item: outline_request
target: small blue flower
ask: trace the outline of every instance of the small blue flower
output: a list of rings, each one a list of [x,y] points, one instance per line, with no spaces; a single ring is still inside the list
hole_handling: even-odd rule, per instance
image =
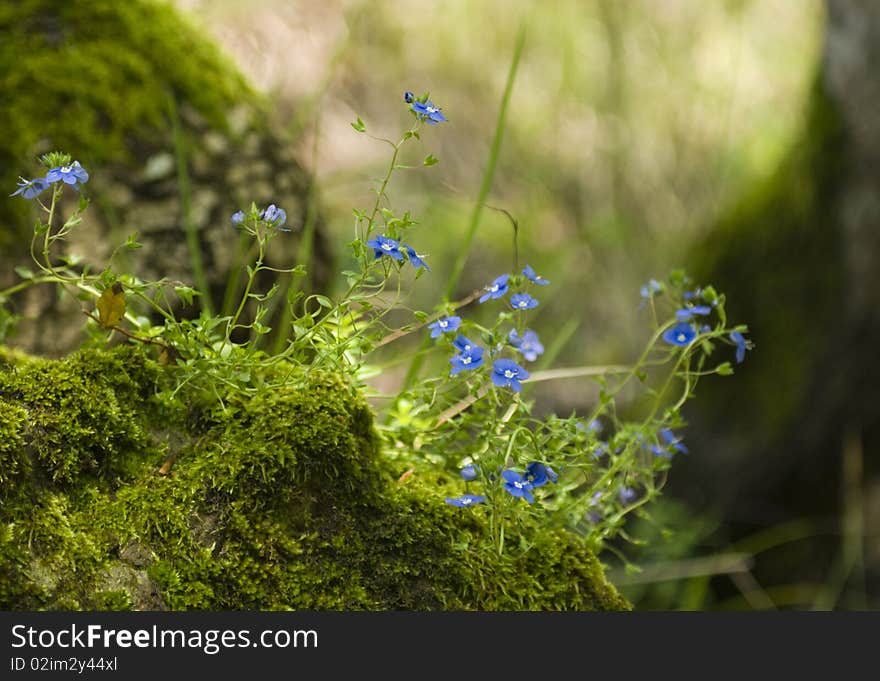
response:
[[[526,480],[531,483],[532,487],[539,487],[544,485],[548,482],[556,483],[558,480],[558,474],[551,468],[539,462],[533,462],[528,465],[525,477]]]
[[[400,252],[400,244],[395,240],[382,235],[374,239],[371,239],[366,242],[366,245],[374,250],[374,254],[376,259],[380,258],[387,255],[399,261],[404,261],[404,254]]]
[[[658,430],[658,433],[665,442],[665,447],[657,444],[651,446],[650,449],[654,455],[668,458],[672,457],[675,451],[685,454],[689,451],[687,447],[681,443],[681,440],[675,436],[671,430],[666,428]]]
[[[676,319],[680,322],[688,321],[694,317],[694,315],[700,315],[704,316],[710,314],[712,309],[711,307],[703,305],[704,306],[696,306],[679,309],[676,313]]]
[[[482,303],[490,299],[496,299],[502,297],[507,293],[509,276],[507,273],[496,278],[490,285],[485,288],[485,292],[479,299],[479,303]]]
[[[634,501],[638,496],[637,492],[633,489],[629,487],[624,486],[619,489],[619,497],[621,501],[624,505],[628,505]]]
[[[539,301],[535,299],[526,293],[519,293],[511,296],[510,303],[514,309],[523,310],[531,309],[536,307],[539,305]]]
[[[538,335],[533,330],[526,330],[521,338],[517,333],[515,329],[511,329],[508,338],[510,343],[521,353],[527,361],[536,361],[537,357],[544,353],[544,347],[540,342]]]
[[[460,351],[464,353],[472,350],[477,347],[476,343],[461,334],[459,334],[453,342],[453,346]]]
[[[521,367],[512,360],[506,358],[497,360],[493,363],[493,370],[491,378],[494,385],[500,387],[509,387],[516,392],[521,392],[521,386],[520,381],[529,378],[530,373]]]
[[[483,363],[483,348],[479,347],[474,347],[469,350],[454,356],[449,360],[453,366],[449,375],[456,375],[464,370],[471,370],[480,367]]]
[[[640,292],[641,297],[646,300],[652,298],[657,293],[661,292],[663,288],[662,284],[653,278],[646,284],[641,287]]]
[[[533,267],[527,264],[522,272],[525,277],[529,280],[536,284],[541,285],[546,285],[550,284],[550,281],[545,279],[539,275],[537,275]]]
[[[77,160],[70,165],[60,166],[52,169],[48,172],[45,178],[49,183],[54,183],[60,181],[71,185],[75,188],[78,188],[78,184],[84,183],[89,180],[89,175]]]
[[[405,102],[409,103],[413,102],[415,98],[414,93],[410,91],[406,91],[404,94],[404,98]]]
[[[504,489],[513,496],[525,499],[529,503],[534,503],[534,498],[531,492],[533,485],[521,474],[511,469],[507,469],[501,472],[504,479]]]
[[[423,268],[427,271],[430,271],[430,269],[424,261],[417,253],[413,247],[409,246],[405,246],[406,253],[411,264],[416,268]]]
[[[428,325],[428,328],[432,329],[431,338],[437,338],[442,334],[456,331],[461,326],[461,318],[458,316],[449,316],[437,320]]]
[[[667,330],[662,336],[664,340],[671,344],[679,346],[687,346],[696,338],[697,334],[692,325],[686,322],[679,322],[674,326]]]
[[[463,480],[467,482],[472,481],[478,477],[478,468],[475,464],[471,463],[466,465],[460,469],[460,474]]]
[[[230,218],[231,222],[235,225],[239,225],[243,223],[245,216],[244,212],[241,210],[237,210]]]
[[[484,503],[487,497],[479,495],[466,494],[456,498],[446,498],[444,503],[458,507],[468,507],[477,504]]]
[[[22,179],[17,183],[19,188],[9,196],[21,195],[24,199],[33,199],[50,187],[49,181],[44,178],[37,178],[30,180]]]
[[[423,103],[416,100],[411,103],[411,108],[421,119],[426,120],[429,124],[434,125],[448,120],[442,113],[440,108],[434,106],[430,99]]]
[[[273,204],[271,204],[259,213],[259,219],[272,226],[282,231],[291,231],[284,227],[287,217],[286,211],[277,207]]]
[[[691,300],[701,296],[701,288],[698,288],[692,291],[687,291],[682,294],[683,299],[687,300]]]
[[[730,338],[736,345],[736,359],[737,363],[742,363],[745,357],[745,353],[748,348],[747,342],[741,333],[737,331],[730,332]]]

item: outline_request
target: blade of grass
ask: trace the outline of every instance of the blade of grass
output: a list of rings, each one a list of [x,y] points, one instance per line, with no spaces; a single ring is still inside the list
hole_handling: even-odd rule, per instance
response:
[[[203,308],[208,315],[213,314],[210,293],[205,273],[197,231],[191,215],[191,190],[184,136],[173,94],[168,93],[168,104],[169,116],[172,128],[173,141],[177,168],[177,173],[181,218],[194,279],[197,287],[202,294],[199,299]]]
[[[863,480],[863,452],[860,434],[851,428],[845,433],[842,451],[843,485],[843,507],[841,517],[841,525],[842,537],[840,549],[830,569],[826,583],[818,590],[811,609],[815,611],[826,611],[835,609],[839,604],[848,583],[856,585],[851,594],[855,597],[854,607],[863,610],[867,609],[866,594],[864,575],[864,541],[863,498],[862,488]]]

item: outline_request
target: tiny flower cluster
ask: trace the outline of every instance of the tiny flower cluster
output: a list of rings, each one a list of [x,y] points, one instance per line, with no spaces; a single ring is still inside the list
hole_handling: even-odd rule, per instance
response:
[[[697,289],[684,291],[681,295],[684,304],[675,311],[675,323],[663,332],[662,339],[668,344],[679,347],[689,347],[701,333],[709,333],[712,329],[708,323],[698,324],[697,320],[711,315],[718,302],[715,292],[708,289],[695,288]],[[740,331],[731,331],[728,337],[736,349],[735,353],[736,363],[744,362],[746,350],[753,348],[751,344]],[[663,283],[651,278],[648,283],[641,287],[642,306],[667,290]],[[695,301],[702,301],[709,304],[695,304]]]
[[[75,189],[79,189],[80,185],[86,183],[89,179],[89,174],[76,160],[70,164],[57,166],[50,169],[45,177],[28,180],[21,177],[17,184],[19,188],[9,196],[21,195],[24,199],[34,199],[53,184],[60,182],[71,185]]]
[[[286,227],[287,215],[285,210],[272,203],[269,206],[261,210],[254,216],[255,206],[252,206],[250,215],[241,210],[237,211],[229,218],[233,225],[238,226],[246,225],[248,217],[252,217],[279,231],[290,232],[290,228]]]
[[[384,235],[381,235],[375,238],[367,240],[366,245],[374,251],[375,260],[386,256],[400,262],[409,261],[411,265],[417,269],[422,268],[429,272],[430,269],[423,259],[424,256],[419,256],[414,248]]]
[[[503,489],[513,497],[520,498],[531,504],[535,501],[533,490],[543,486],[550,482],[555,484],[558,480],[558,474],[551,467],[539,462],[531,462],[524,473],[513,469],[506,469],[501,472],[501,478],[503,482]],[[488,497],[480,495],[466,494],[459,497],[445,499],[445,503],[458,507],[466,507],[485,502]],[[467,483],[477,478],[479,470],[474,464],[468,464],[462,468],[460,472],[461,476]],[[495,479],[494,475],[490,477],[490,481]]]
[[[476,369],[484,364],[484,349],[459,332],[452,344],[458,352],[449,360],[452,367],[450,375],[457,375],[463,371]],[[531,373],[510,358],[498,358],[493,363],[490,379],[495,387],[506,387],[516,392],[521,392],[521,381],[528,379]],[[509,331],[507,338],[510,347],[523,356],[526,361],[534,362],[544,351],[544,347],[535,331],[527,329],[521,334],[514,328]],[[509,292],[511,275],[503,274],[487,285],[479,299],[480,304],[490,300],[503,298]],[[428,325],[431,330],[431,338],[437,338],[446,333],[453,333],[459,330],[463,320],[458,316],[446,316],[435,321]],[[510,300],[511,307],[515,310],[523,311],[537,307],[540,302],[525,292],[519,292],[511,295]],[[540,286],[549,285],[549,281],[538,275],[529,264],[521,271],[525,279]]]

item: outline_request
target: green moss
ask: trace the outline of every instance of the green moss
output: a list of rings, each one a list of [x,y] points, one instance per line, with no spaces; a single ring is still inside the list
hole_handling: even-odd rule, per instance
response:
[[[17,175],[33,172],[27,161],[39,153],[59,148],[74,154],[88,168],[129,161],[132,148],[149,148],[156,135],[168,128],[169,101],[185,102],[214,126],[223,130],[229,106],[254,96],[242,78],[220,54],[216,47],[167,4],[148,0],[67,0],[23,0],[0,4],[0,89],[4,94],[4,103],[0,110],[0,184],[14,188]],[[0,208],[0,223],[30,230],[29,201],[5,201]],[[20,241],[14,232],[0,231],[0,248]]]
[[[527,522],[509,532],[506,551],[500,556],[488,540],[484,509],[457,509],[444,504],[437,473],[426,469],[402,486],[385,470],[369,406],[353,388],[336,376],[312,372],[291,376],[289,386],[247,400],[228,398],[222,407],[186,399],[170,404],[151,397],[163,371],[134,347],[77,353],[62,361],[33,361],[5,369],[0,380],[0,403],[11,405],[0,422],[12,435],[2,453],[19,466],[4,485],[0,521],[0,605],[5,609],[45,608],[96,609],[197,609],[418,610],[629,609],[629,605],[604,578],[598,561],[575,536]],[[175,461],[169,475],[157,471],[169,454]]]

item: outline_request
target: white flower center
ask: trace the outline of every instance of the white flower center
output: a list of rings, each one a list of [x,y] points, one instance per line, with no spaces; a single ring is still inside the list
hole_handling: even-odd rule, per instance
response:
[[[72,167],[70,166],[63,166],[59,169],[61,173],[68,173],[72,171]]]
[[[471,357],[467,356],[462,358],[462,364],[467,365],[469,365],[471,363],[472,359]]]
[[[431,114],[436,112],[440,110],[439,109],[435,107],[431,106],[427,106],[426,109],[427,113]]]
[[[504,371],[504,376],[509,379],[514,377],[516,376],[516,372],[508,369]]]
[[[677,336],[677,340],[680,342],[685,342],[687,337],[686,334],[682,333],[679,333]]]
[[[446,328],[448,325],[448,321],[444,320],[441,320],[439,323],[440,328]]]
[[[473,500],[469,498],[465,498],[461,499],[461,501],[462,504],[467,505],[471,504]]]
[[[381,247],[383,250],[390,251],[394,249],[393,245],[389,243],[383,243]]]
[[[526,483],[518,481],[514,481],[514,484],[516,488],[521,489],[525,486]]]

